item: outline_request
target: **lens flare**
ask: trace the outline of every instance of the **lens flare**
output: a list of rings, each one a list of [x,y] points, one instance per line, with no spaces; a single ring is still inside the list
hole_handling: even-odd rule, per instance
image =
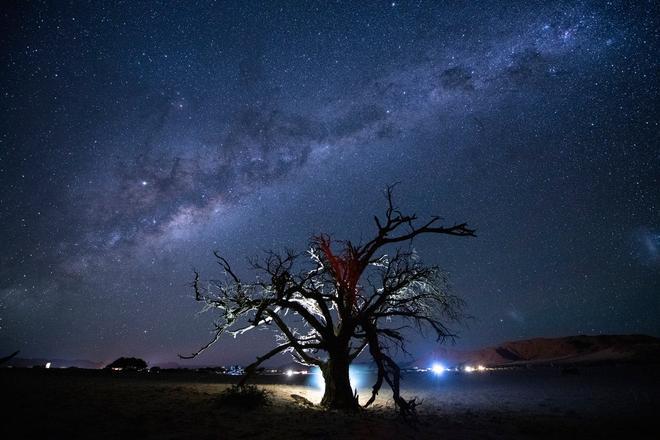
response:
[[[442,375],[445,371],[446,370],[443,364],[436,363],[432,365],[431,370],[435,375]]]

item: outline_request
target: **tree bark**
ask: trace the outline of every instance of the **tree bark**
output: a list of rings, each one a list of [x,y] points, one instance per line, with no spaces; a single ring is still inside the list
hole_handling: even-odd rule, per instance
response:
[[[322,373],[325,383],[325,389],[323,399],[322,397],[321,405],[329,409],[338,409],[348,411],[356,411],[360,408],[358,402],[357,397],[351,387],[349,375],[349,371],[350,361],[348,356],[331,356],[329,360],[321,366]]]

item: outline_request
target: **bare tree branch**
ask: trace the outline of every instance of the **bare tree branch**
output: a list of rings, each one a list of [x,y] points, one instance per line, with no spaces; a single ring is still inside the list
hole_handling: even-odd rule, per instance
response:
[[[192,285],[196,300],[204,303],[206,309],[216,310],[219,315],[212,340],[184,359],[194,358],[217,342],[224,332],[235,337],[256,328],[267,328],[276,333],[278,345],[248,366],[240,384],[244,384],[262,363],[278,354],[288,352],[300,363],[319,366],[327,383],[322,404],[328,407],[355,410],[359,405],[348,380],[348,366],[367,349],[377,368],[377,377],[365,407],[373,404],[384,382],[391,388],[396,406],[404,417],[412,417],[419,402],[402,398],[400,391],[401,374],[395,358],[398,353],[407,354],[405,343],[410,332],[431,332],[439,342],[456,335],[447,326],[462,319],[462,301],[449,292],[445,273],[437,267],[424,265],[413,251],[396,249],[390,256],[383,251],[387,246],[413,240],[423,234],[437,234],[461,237],[474,237],[476,232],[464,223],[443,226],[440,217],[434,216],[421,222],[415,214],[404,214],[394,203],[393,191],[397,184],[387,187],[385,194],[387,203],[384,217],[374,216],[376,235],[363,245],[356,245],[349,241],[335,241],[323,234],[312,237],[307,260],[290,250],[280,253],[268,251],[263,258],[250,261],[251,267],[258,274],[254,280],[246,283],[219,252],[213,252],[224,274],[224,279],[203,282],[195,270]]]

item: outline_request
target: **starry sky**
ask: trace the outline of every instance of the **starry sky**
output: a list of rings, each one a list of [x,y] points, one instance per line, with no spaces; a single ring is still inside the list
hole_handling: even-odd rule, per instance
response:
[[[463,298],[473,319],[458,327],[458,348],[472,348],[517,338],[606,333],[660,333],[660,253],[659,6],[653,2],[363,2],[33,2],[3,6],[1,11],[0,90],[0,349],[6,354],[20,349],[23,357],[83,358],[107,362],[120,355],[140,356],[152,363],[176,360],[176,353],[190,353],[208,340],[214,316],[195,303],[190,286],[194,267],[208,278],[220,276],[211,251],[220,250],[243,276],[251,275],[245,259],[266,249],[305,248],[311,235],[322,232],[357,241],[374,233],[373,215],[384,212],[383,187],[398,180],[397,203],[408,212],[445,217],[447,223],[466,221],[478,230],[478,238],[426,237],[413,245],[424,260],[450,271],[453,292]],[[236,340],[228,337],[194,363],[243,363],[273,344],[272,333],[254,332]],[[416,337],[409,348],[418,357],[435,347],[435,342]]]

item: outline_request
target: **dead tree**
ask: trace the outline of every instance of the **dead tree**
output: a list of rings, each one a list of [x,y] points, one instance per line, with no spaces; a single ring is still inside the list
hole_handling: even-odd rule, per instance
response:
[[[267,326],[276,330],[278,344],[247,367],[241,385],[245,382],[261,363],[280,353],[290,352],[298,362],[319,367],[326,382],[322,405],[332,409],[355,410],[360,407],[349,380],[349,365],[367,349],[377,368],[377,377],[370,397],[363,406],[369,406],[375,399],[384,381],[392,390],[395,404],[404,415],[414,412],[416,402],[400,396],[400,370],[393,356],[393,349],[405,350],[406,330],[422,331],[429,328],[438,341],[454,336],[445,325],[449,322],[456,321],[461,317],[462,301],[448,292],[445,273],[435,266],[425,266],[411,249],[403,250],[392,245],[410,242],[422,234],[438,234],[473,238],[476,232],[464,223],[441,227],[439,217],[432,217],[421,224],[416,215],[405,215],[394,206],[392,185],[386,189],[387,207],[384,218],[374,217],[377,230],[374,238],[358,246],[350,242],[333,242],[327,234],[314,237],[305,258],[289,250],[281,254],[269,252],[264,259],[250,262],[258,274],[254,281],[244,282],[233,270],[225,258],[214,253],[225,274],[222,280],[202,282],[196,271],[193,284],[195,299],[220,312],[213,338],[197,352],[181,358],[193,358],[217,342],[223,333],[237,336],[253,329]],[[340,245],[340,251],[333,250],[333,245]],[[392,246],[391,254],[384,252]]]

